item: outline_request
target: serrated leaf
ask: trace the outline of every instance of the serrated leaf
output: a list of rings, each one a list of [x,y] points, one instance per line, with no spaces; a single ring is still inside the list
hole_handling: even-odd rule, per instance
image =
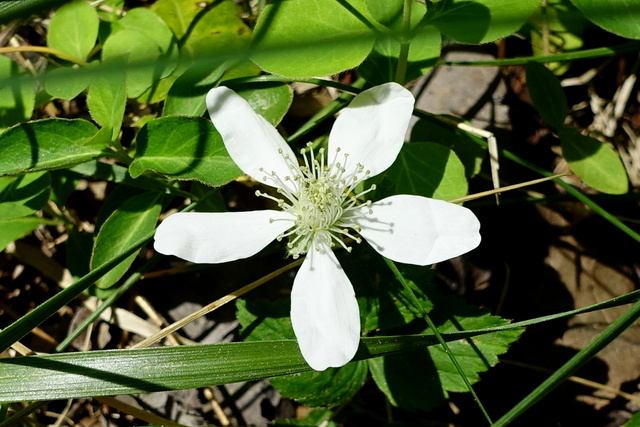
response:
[[[498,356],[506,352],[511,344],[517,340],[523,331],[522,329],[515,329],[496,332],[476,337],[449,342],[448,347],[457,360],[470,383],[473,384],[480,380],[479,374],[498,364]],[[467,304],[460,298],[447,296],[436,302],[437,310],[432,311],[432,319],[442,334],[464,330],[473,330],[509,324],[509,321],[496,316],[490,315],[488,311]],[[428,351],[437,370],[440,383],[445,391],[456,392],[464,392],[468,390],[463,380],[442,347],[438,345],[429,347]]]
[[[42,208],[49,198],[49,193],[51,182],[49,174],[40,172],[12,177],[0,177],[0,220],[25,216],[30,214]]]
[[[360,64],[372,49],[376,36],[366,22],[370,17],[362,0],[346,0],[338,2],[331,0],[298,0],[294,1],[278,0],[267,5],[260,16],[255,29],[252,58],[262,69],[275,74],[298,78],[332,74],[352,68]]]
[[[529,18],[538,7],[540,0],[486,0],[480,1],[456,0],[443,0],[433,3],[433,8],[428,12],[427,23],[434,25],[444,34],[453,39],[463,43],[487,43],[510,35],[517,31],[522,24]]]
[[[95,8],[84,1],[79,1],[75,0],[61,7],[52,17],[47,35],[47,43],[51,48],[59,50],[68,54],[80,60],[84,60],[95,45],[98,33],[99,20]]]
[[[354,362],[339,368],[330,368],[321,372],[314,371],[279,377],[271,379],[272,385],[278,389],[283,396],[294,399],[307,406],[334,406],[351,399],[363,385],[367,376],[367,365],[363,362]],[[289,316],[290,301],[286,300],[280,300],[273,302],[263,300],[247,301],[239,300],[236,305],[238,309],[238,320],[242,326],[241,335],[247,341],[261,340],[290,339],[295,338]]]
[[[592,137],[580,134],[574,128],[560,128],[559,133],[563,155],[573,172],[588,185],[599,191],[610,194],[625,194],[628,190],[628,180],[625,168],[621,160],[614,150],[600,141]]]
[[[432,143],[412,143],[404,144],[396,160],[385,174],[395,185],[396,193],[419,195],[444,200],[450,200],[461,197],[467,194],[468,185],[466,180],[464,167],[453,151],[441,145]]]
[[[56,118],[19,124],[0,134],[0,176],[49,169],[59,168],[88,161],[98,157],[108,145],[106,141],[100,138],[95,138],[97,134],[97,128],[86,120],[77,119],[69,120]]]
[[[7,57],[0,55],[0,80],[4,82],[0,90],[0,128],[7,127],[30,118],[33,112],[35,101],[34,81],[28,73],[27,73],[16,63]]]
[[[429,410],[443,403],[448,396],[448,392],[468,392],[465,383],[440,344],[396,355],[388,355],[378,359],[369,360],[372,376],[378,386],[387,396],[392,404],[411,411],[418,409]],[[522,331],[514,329],[492,333],[472,338],[449,342],[448,346],[472,385],[480,379],[479,374],[498,363],[498,355],[503,354],[514,341],[518,338]],[[440,297],[435,302],[435,308],[430,315],[443,337],[448,332],[478,329],[508,324],[509,322],[496,316],[492,316],[486,311],[466,304],[463,300],[456,297]]]
[[[529,62],[527,65],[526,74],[527,86],[532,100],[537,110],[544,121],[558,130],[563,124],[568,111],[567,100],[559,80],[548,68],[541,64],[536,62]]]
[[[164,117],[147,123],[140,131],[137,137],[137,147],[136,156],[129,169],[131,176],[135,178],[139,176],[147,170],[151,170],[175,179],[184,180],[196,180],[212,186],[220,186],[238,177],[242,173],[229,156],[219,134],[208,119],[184,117]]]
[[[640,0],[617,0],[613,1],[593,0],[571,0],[576,7],[590,20],[599,26],[615,34],[632,39],[640,39],[640,28],[638,25],[638,16],[640,16]]]
[[[151,192],[133,197],[126,201],[117,209],[113,212],[100,228],[94,244],[90,265],[93,270],[115,256],[114,255],[122,252],[122,250],[151,232],[154,228],[161,210],[161,194]],[[103,289],[108,288],[117,282],[128,270],[137,255],[133,254],[118,265],[96,282],[97,286]]]
[[[25,217],[6,219],[0,220],[0,251],[3,251],[9,243],[19,239],[25,235],[36,229],[39,225],[51,225],[56,224],[52,221],[41,217],[33,216],[25,216]]]

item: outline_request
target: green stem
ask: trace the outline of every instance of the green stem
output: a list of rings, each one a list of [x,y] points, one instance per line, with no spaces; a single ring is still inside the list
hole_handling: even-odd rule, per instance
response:
[[[448,346],[446,342],[440,334],[427,312],[415,295],[409,284],[397,267],[394,262],[384,257],[383,258],[393,273],[396,278],[406,290],[413,305],[421,314],[434,334],[439,343],[455,367],[458,373],[465,383],[466,386],[478,405],[486,420],[492,425],[491,419],[474,390],[462,368]]]
[[[479,61],[439,61],[436,66],[444,65],[457,66],[498,66],[525,65],[529,62],[538,62],[542,63],[555,62],[561,62],[612,56],[619,55],[640,50],[640,41],[633,41],[615,46],[597,48],[573,52],[533,57],[528,57]]]
[[[402,32],[400,47],[400,51],[396,70],[395,81],[403,86],[406,79],[406,75],[409,51],[411,39],[410,37],[411,15],[411,5],[413,0],[404,0],[403,3]]]

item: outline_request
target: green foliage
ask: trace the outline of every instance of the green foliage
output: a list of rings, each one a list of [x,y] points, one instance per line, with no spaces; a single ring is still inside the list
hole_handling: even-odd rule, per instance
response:
[[[146,171],[150,170],[178,180],[196,180],[212,186],[220,186],[238,177],[242,173],[229,157],[219,134],[209,120],[201,118],[177,117],[166,117],[148,122],[140,131],[138,135],[136,156],[129,169],[132,177],[136,178]]]
[[[127,200],[116,210],[111,214],[100,228],[94,243],[90,264],[91,269],[94,269],[120,253],[127,247],[153,231],[161,210],[161,195],[157,193],[148,193],[138,195]],[[119,264],[95,283],[99,288],[108,288],[116,283],[126,272],[137,255],[133,254]]]
[[[10,84],[0,87],[0,128],[8,127],[16,123],[27,119],[31,116],[35,103],[34,82],[28,76],[24,70],[19,67],[17,63],[4,56],[0,56],[0,79],[10,81]]]
[[[602,192],[612,194],[625,194],[628,190],[628,180],[626,171],[618,155],[607,145],[595,138],[578,133],[575,129],[562,128],[559,132],[564,157],[571,168],[586,184]]]
[[[134,282],[150,263],[151,241],[160,215],[196,199],[187,209],[216,213],[260,204],[251,197],[260,184],[244,176],[229,156],[220,135],[206,115],[205,95],[215,85],[229,85],[271,124],[292,135],[294,153],[302,146],[301,133],[319,147],[325,145],[330,121],[360,89],[394,80],[404,84],[424,75],[438,63],[444,43],[487,44],[515,34],[529,34],[533,56],[519,62],[526,65],[527,88],[540,117],[560,139],[562,153],[557,156],[593,191],[617,195],[629,193],[629,179],[620,155],[600,135],[565,126],[570,109],[558,76],[571,69],[571,62],[552,57],[549,68],[535,61],[539,55],[580,51],[586,29],[602,29],[629,39],[639,39],[640,0],[549,0],[539,9],[540,0],[439,0],[435,1],[375,0],[283,0],[248,2],[225,0],[156,0],[137,8],[125,1],[10,0],[0,3],[0,24],[35,12],[43,16],[31,30],[27,20],[15,27],[19,46],[7,42],[0,57],[0,229],[0,251],[38,229],[38,236],[56,235],[62,252],[53,255],[77,281],[0,330],[0,348],[2,352],[87,290],[101,298]],[[400,267],[401,281],[365,242],[349,253],[336,253],[354,287],[360,311],[362,339],[354,360],[343,367],[311,372],[300,354],[289,318],[289,300],[280,298],[237,300],[241,343],[0,358],[0,402],[78,398],[199,387],[266,378],[284,395],[314,409],[304,419],[278,420],[275,425],[336,425],[371,392],[403,411],[428,411],[445,403],[452,393],[466,393],[523,332],[499,317],[435,290],[436,269]],[[471,179],[485,187],[487,151],[480,138],[456,127],[460,119],[416,111],[418,119],[393,166],[354,192],[376,182],[372,200],[397,192],[449,200],[467,195]],[[584,363],[638,317],[634,307],[567,365],[495,424],[507,423],[559,384],[569,371]],[[559,186],[638,241],[639,236],[577,189],[563,182]],[[106,183],[106,193],[95,198],[100,208],[74,200],[78,184]],[[548,173],[506,151],[500,151],[500,162],[514,161],[544,175]],[[316,83],[332,90],[302,93],[298,83]],[[448,342],[449,355],[436,336]],[[7,25],[5,33],[10,36],[15,26]],[[218,188],[236,179],[234,186]],[[8,415],[1,406],[0,420]]]
[[[97,13],[94,7],[90,6],[87,2],[76,0],[63,6],[56,12],[52,18],[47,35],[47,42],[50,47],[66,53],[75,58],[81,60],[85,60],[95,45],[98,33],[99,22]]]
[[[107,147],[107,143],[101,138],[93,138],[98,135],[96,127],[87,121],[79,119],[68,120],[64,119],[49,119],[15,125],[0,135],[0,176],[28,172],[66,167],[72,165],[85,162],[100,156]]]
[[[433,143],[413,143],[404,145],[395,163],[387,170],[386,175],[394,182],[396,193],[405,194],[412,194],[444,200],[451,200],[467,195],[467,183],[464,166],[453,151],[442,145]]]
[[[551,71],[543,65],[535,62],[530,62],[527,66],[526,78],[531,97],[538,111],[545,122],[556,128],[561,128],[568,112],[567,101],[559,81]]]
[[[25,216],[40,210],[49,198],[50,182],[51,182],[49,174],[45,172],[37,172],[35,173],[9,177],[0,177],[0,219],[7,219]]]
[[[637,18],[640,13],[640,1],[636,0],[618,0],[614,2],[605,2],[597,0],[571,0],[576,7],[590,20],[608,31],[630,39],[640,39],[640,29],[637,24]]]
[[[255,30],[252,59],[264,70],[275,74],[297,78],[311,77],[332,74],[357,66],[363,61],[372,49],[375,37],[371,30],[370,17],[363,0],[344,0],[339,2],[331,0],[279,0],[266,6],[259,18]],[[286,49],[287,46],[295,46],[295,49]]]

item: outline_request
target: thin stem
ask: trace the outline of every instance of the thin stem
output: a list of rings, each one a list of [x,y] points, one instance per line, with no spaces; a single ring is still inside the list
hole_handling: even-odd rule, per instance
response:
[[[155,343],[188,324],[209,313],[230,302],[287,271],[300,265],[304,259],[302,258],[291,263],[273,272],[268,274],[257,280],[213,302],[190,314],[168,326],[150,337],[143,340],[130,348],[142,348],[147,347]]]
[[[400,47],[400,51],[397,64],[395,80],[398,84],[404,85],[406,77],[408,58],[411,40],[410,36],[411,16],[411,5],[413,0],[404,0],[403,3],[402,32]]]
[[[84,61],[67,54],[61,51],[47,47],[41,46],[17,46],[15,47],[4,47],[0,48],[0,54],[20,52],[33,52],[44,53],[52,55],[64,60],[83,66],[88,66],[88,64]]]
[[[384,257],[383,258],[394,274],[396,278],[406,290],[413,305],[419,311],[447,355],[456,369],[471,394],[478,405],[486,420],[492,425],[491,419],[469,381],[462,368],[448,346],[446,342],[440,334],[424,307],[420,303],[414,293],[409,284],[397,267],[394,262]]]

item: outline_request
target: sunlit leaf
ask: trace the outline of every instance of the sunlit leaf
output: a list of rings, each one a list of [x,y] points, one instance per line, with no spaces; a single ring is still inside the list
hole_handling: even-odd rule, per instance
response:
[[[485,43],[509,36],[519,29],[538,7],[540,0],[484,0],[480,1],[458,0],[444,0],[432,3],[433,7],[429,11],[427,23],[434,25],[447,36],[462,43]]]
[[[453,151],[439,144],[429,143],[412,143],[404,145],[397,159],[385,174],[395,185],[396,193],[405,194],[413,194],[445,200],[451,200],[466,195],[468,186],[465,174],[465,168]]]
[[[28,215],[40,209],[47,201],[49,197],[51,181],[47,172],[40,172],[8,177],[0,177],[0,219],[16,218]]]
[[[571,0],[576,7],[590,20],[601,27],[611,32],[627,38],[636,39],[640,39],[640,28],[638,25],[638,16],[640,16],[640,0],[617,0],[613,1],[591,0]]]
[[[66,53],[71,56],[80,60],[84,60],[95,45],[97,40],[99,23],[96,9],[86,2],[77,0],[69,3],[58,9],[51,19],[47,36],[47,42],[50,47]]]
[[[93,249],[90,266],[94,269],[108,260],[113,258],[115,254],[121,253],[123,249],[140,239],[154,229],[161,210],[161,194],[150,192],[130,198],[119,207],[102,225],[96,237]],[[135,259],[136,253],[119,264],[95,283],[100,288],[108,288],[117,282],[126,272]]]
[[[86,120],[76,119],[71,120],[63,119],[48,119],[19,124],[0,134],[0,176],[4,175],[58,168],[85,162],[98,157],[107,146],[107,141],[95,137],[97,133],[96,127]]]
[[[625,194],[628,190],[628,178],[623,163],[614,150],[600,141],[590,136],[580,134],[574,128],[560,128],[559,133],[563,156],[573,171],[588,185],[600,191],[610,194]]]
[[[255,30],[252,59],[263,69],[272,73],[296,78],[333,74],[359,65],[370,52],[375,41],[375,36],[367,23],[369,14],[362,0],[294,0],[278,0],[267,5],[258,20]]]
[[[7,127],[28,119],[32,115],[35,103],[35,99],[34,82],[26,72],[16,63],[7,57],[0,55],[0,80],[7,82],[0,86],[0,128]],[[18,80],[16,76],[22,76]]]
[[[132,177],[136,178],[148,169],[175,179],[184,180],[196,180],[212,186],[220,186],[243,174],[228,155],[221,138],[209,119],[190,117],[164,117],[147,123],[140,131],[137,137],[137,147],[136,156],[129,169]]]

